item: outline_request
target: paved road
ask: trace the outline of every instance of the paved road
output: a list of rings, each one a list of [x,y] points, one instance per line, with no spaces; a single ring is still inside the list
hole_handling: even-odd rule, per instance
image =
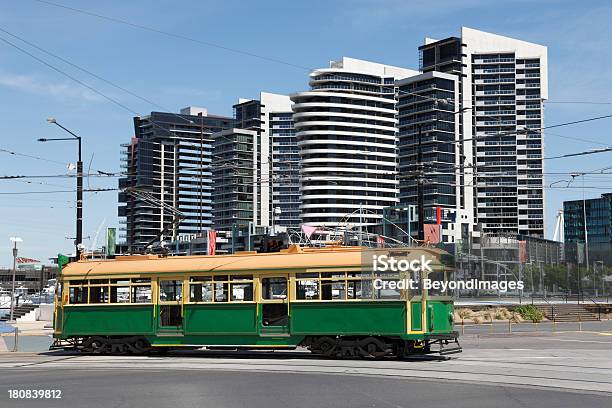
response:
[[[583,332],[577,333],[490,335],[484,334],[467,336],[463,339],[464,353],[449,359],[432,358],[408,361],[331,360],[317,358],[306,352],[245,352],[241,353],[199,352],[171,353],[167,356],[91,356],[63,353],[0,353],[0,407],[128,407],[269,407],[411,407],[421,405],[432,407],[555,407],[609,407],[612,396],[612,332]],[[62,389],[63,400],[33,401],[8,399],[8,388]]]
[[[40,401],[12,400],[0,399],[3,407],[80,407],[97,408],[120,407],[140,408],[165,407],[257,408],[286,407],[426,407],[489,408],[532,407],[551,408],[570,407],[609,408],[609,396],[562,392],[532,388],[497,387],[484,384],[470,384],[408,378],[385,378],[337,375],[315,375],[298,373],[246,372],[165,369],[161,370],[114,370],[110,366],[108,370],[95,370],[87,371],[71,369],[49,372],[45,379],[32,368],[20,370],[11,378],[24,384],[35,381],[37,388],[60,388],[63,392],[63,399]],[[0,389],[7,388],[6,377],[1,377]]]

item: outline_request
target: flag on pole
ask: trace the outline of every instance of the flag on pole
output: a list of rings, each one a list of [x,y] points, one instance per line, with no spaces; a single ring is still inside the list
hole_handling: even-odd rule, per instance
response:
[[[27,264],[36,263],[40,263],[40,261],[35,259],[23,257],[17,257],[16,259],[16,263],[21,264]]]
[[[215,255],[216,253],[216,244],[217,232],[214,230],[208,230],[207,233],[207,244],[208,242],[207,250],[207,254],[210,255]]]
[[[384,248],[385,244],[385,240],[383,236],[378,235],[377,238],[377,244],[378,248]]]
[[[526,262],[527,254],[526,241],[524,240],[520,240],[518,241],[519,245],[519,261],[520,263],[524,263]]]
[[[313,226],[303,225],[301,226],[302,230],[308,239],[310,239],[312,235],[316,232],[318,228]]]
[[[107,257],[111,257],[115,256],[116,252],[116,228],[107,228],[107,238],[106,253]]]
[[[431,244],[435,244],[440,243],[440,225],[438,224],[424,224],[424,235],[425,241]]]

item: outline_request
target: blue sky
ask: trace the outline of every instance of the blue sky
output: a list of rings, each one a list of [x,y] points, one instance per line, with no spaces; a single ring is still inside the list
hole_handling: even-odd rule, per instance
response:
[[[538,43],[549,46],[549,99],[544,112],[547,125],[612,113],[612,50],[608,39],[612,38],[612,6],[607,1],[497,1],[473,0],[411,1],[391,0],[242,2],[238,1],[87,1],[55,0],[62,4],[78,8],[307,67],[325,67],[329,60],[347,56],[412,68],[418,68],[417,48],[426,36],[436,38],[458,35],[462,25]],[[187,105],[206,106],[211,113],[231,115],[231,106],[240,97],[255,98],[261,90],[286,94],[307,88],[307,74],[305,70],[168,37],[66,10],[31,0],[3,0],[0,27],[45,48],[174,112]],[[76,143],[37,143],[39,137],[64,137],[59,128],[45,123],[49,115],[84,137],[84,167],[119,172],[119,145],[132,137],[132,114],[0,41],[0,148],[50,159],[57,163],[0,153],[0,175],[63,174],[76,153]],[[17,235],[23,238],[20,255],[46,260],[58,252],[69,252],[73,244],[65,237],[74,235],[74,193],[0,195],[0,267],[11,263],[9,236]],[[546,137],[546,157],[611,145],[610,119],[556,129]],[[107,226],[117,226],[117,192],[86,193],[84,235],[92,237],[84,243],[91,246],[98,230],[100,246]],[[159,109],[21,44],[20,45],[142,115]],[[597,155],[545,161],[545,173],[583,171],[612,166],[612,152]],[[74,179],[33,179],[31,183],[0,180],[0,193],[73,189]],[[564,199],[582,199],[582,189],[546,189],[547,235],[552,236],[556,214]],[[588,176],[585,181],[588,198],[612,190],[612,175]],[[116,180],[93,178],[85,182],[85,187],[116,187]],[[568,176],[549,174],[546,178],[546,185]],[[570,101],[607,102],[611,104],[577,104],[555,103]],[[590,139],[594,142],[577,141],[570,138]],[[1,37],[18,42],[0,32]]]

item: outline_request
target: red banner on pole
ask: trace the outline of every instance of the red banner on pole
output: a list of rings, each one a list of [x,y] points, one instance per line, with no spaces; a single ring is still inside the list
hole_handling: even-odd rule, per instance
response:
[[[441,224],[441,208],[442,207],[438,206],[436,208],[436,224],[439,225]]]
[[[208,230],[207,235],[207,243],[208,241],[207,254],[210,255],[215,255],[216,253],[216,244],[217,232],[214,230]]]
[[[436,224],[424,224],[424,235],[425,241],[431,244],[435,244],[440,243],[440,225]]]
[[[519,262],[521,263],[525,263],[526,261],[527,256],[526,245],[526,241],[522,240],[523,241],[518,241],[519,245]]]
[[[377,235],[377,244],[378,248],[384,248],[385,246],[385,242],[384,237],[379,235],[378,237]]]

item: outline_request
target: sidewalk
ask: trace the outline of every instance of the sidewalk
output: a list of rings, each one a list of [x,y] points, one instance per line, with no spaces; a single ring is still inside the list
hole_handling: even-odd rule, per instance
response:
[[[52,339],[53,329],[51,328],[52,322],[48,321],[37,321],[33,322],[20,322],[8,324],[6,323],[0,324],[0,353],[13,351],[15,339],[15,328],[18,328],[18,351],[46,351],[51,343]]]

